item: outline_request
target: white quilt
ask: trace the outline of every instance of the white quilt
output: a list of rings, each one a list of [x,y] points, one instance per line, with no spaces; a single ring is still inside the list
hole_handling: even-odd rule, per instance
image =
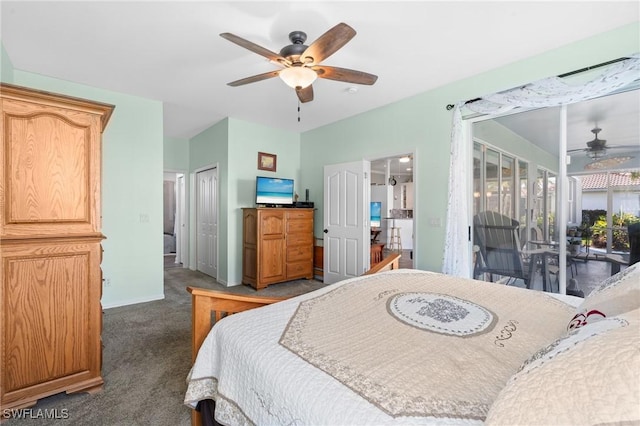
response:
[[[330,375],[312,365],[278,343],[301,301],[316,298],[346,284],[368,278],[361,277],[328,286],[324,289],[279,303],[233,315],[219,322],[213,329],[203,344],[189,377],[185,403],[193,407],[202,399],[216,399],[216,418],[220,423],[234,425],[239,424],[346,425],[481,424],[480,419],[406,416],[391,416]],[[381,274],[423,274],[432,278],[434,273],[412,270],[398,270]],[[566,303],[576,306],[582,299],[558,296]]]

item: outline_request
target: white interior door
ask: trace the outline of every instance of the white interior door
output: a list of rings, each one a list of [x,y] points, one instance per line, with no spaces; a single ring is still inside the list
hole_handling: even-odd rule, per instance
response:
[[[217,168],[200,171],[196,175],[196,248],[197,270],[198,270],[217,279],[217,242],[218,238],[217,189]]]
[[[364,160],[356,162],[324,166],[324,282],[328,284],[360,275],[369,268],[370,258],[370,220],[369,216],[370,182],[370,162]]]

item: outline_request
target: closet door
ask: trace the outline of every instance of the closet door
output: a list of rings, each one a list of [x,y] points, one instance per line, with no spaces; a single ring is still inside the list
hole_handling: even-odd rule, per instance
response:
[[[196,244],[197,270],[213,277],[217,279],[217,248],[218,228],[217,201],[217,169],[213,168],[196,173],[196,201],[197,205],[196,212]]]

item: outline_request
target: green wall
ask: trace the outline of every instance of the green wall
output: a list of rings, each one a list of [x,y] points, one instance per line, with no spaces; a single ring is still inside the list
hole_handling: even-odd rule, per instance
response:
[[[186,172],[189,170],[189,147],[190,143],[188,139],[172,138],[166,138],[165,136],[163,144],[163,166],[165,171]]]
[[[640,50],[640,23],[635,23],[576,43],[444,86],[408,99],[305,133],[301,135],[301,160],[306,166],[301,170],[302,184],[310,188],[317,206],[315,232],[316,236],[321,235],[323,218],[322,203],[323,166],[362,159],[372,159],[386,156],[387,152],[415,151],[414,165],[415,189],[418,215],[415,219],[416,246],[413,252],[417,269],[441,271],[445,236],[446,205],[448,193],[449,155],[452,113],[444,108],[448,104],[479,97],[486,94],[511,88],[554,75],[560,74],[636,53]],[[439,220],[443,226],[430,226],[432,219]]]
[[[11,61],[5,49],[0,40],[0,81],[7,83],[13,83],[13,75],[14,69]]]
[[[227,285],[236,285],[241,283],[242,264],[242,208],[255,206],[255,176],[260,175],[292,178],[298,182],[299,178],[300,150],[299,135],[236,119],[228,118],[207,129],[190,140],[190,170],[192,174],[199,170],[213,166],[218,167],[219,194],[218,243],[218,281]],[[195,194],[191,192],[191,245],[190,268],[196,269],[196,241]],[[257,169],[257,157],[259,151],[277,155],[277,172],[262,171]],[[304,191],[296,184],[296,192]]]
[[[161,102],[109,91],[51,78],[40,75],[14,70],[14,84],[116,105],[112,116],[103,136],[102,205],[102,231],[107,238],[103,241],[104,252],[102,265],[103,277],[111,284],[103,289],[102,305],[106,308],[164,298],[163,277],[162,203],[163,159],[163,112]]]

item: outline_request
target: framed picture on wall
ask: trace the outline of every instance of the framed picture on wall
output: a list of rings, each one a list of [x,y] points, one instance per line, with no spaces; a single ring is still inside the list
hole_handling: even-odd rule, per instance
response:
[[[276,155],[260,152],[258,152],[258,169],[261,170],[271,171],[276,172],[276,162],[277,158]]]

